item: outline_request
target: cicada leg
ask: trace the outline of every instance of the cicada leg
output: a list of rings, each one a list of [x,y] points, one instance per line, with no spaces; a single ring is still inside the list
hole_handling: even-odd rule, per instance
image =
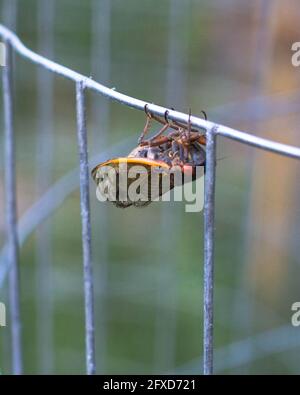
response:
[[[150,145],[155,142],[155,140],[159,137],[169,128],[169,124],[165,124],[154,136],[149,139],[149,145]]]
[[[140,145],[143,141],[147,133],[149,132],[151,124],[152,118],[151,114],[148,112],[147,107],[147,103],[145,106],[146,119],[146,123],[144,127],[143,131],[138,140],[138,144]]]

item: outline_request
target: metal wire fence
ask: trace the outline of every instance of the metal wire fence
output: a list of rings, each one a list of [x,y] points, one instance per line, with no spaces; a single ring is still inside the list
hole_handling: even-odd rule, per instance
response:
[[[15,164],[14,147],[15,142],[13,100],[13,74],[12,53],[15,52],[35,64],[54,74],[73,81],[76,98],[77,130],[77,139],[79,155],[79,163],[83,261],[83,279],[85,302],[85,332],[86,354],[86,369],[88,374],[96,373],[93,286],[92,260],[91,253],[91,224],[89,198],[89,161],[87,149],[86,96],[88,90],[95,92],[124,105],[143,111],[146,104],[151,113],[162,117],[168,109],[171,120],[187,124],[189,119],[188,114],[176,111],[122,94],[34,52],[27,48],[14,33],[4,26],[0,24],[0,36],[6,45],[7,55],[7,62],[2,72],[5,133],[5,187],[7,240],[1,260],[0,282],[5,279],[5,275],[9,272],[9,291],[11,322],[12,356],[13,373],[18,374],[23,373],[22,360],[22,352],[19,283],[19,260],[18,253],[20,241],[17,233]],[[300,148],[262,138],[193,116],[190,119],[192,126],[203,130],[207,136],[204,217],[204,320],[203,343],[204,348],[203,363],[203,374],[213,374],[213,304],[214,282],[214,249],[216,162],[216,147],[218,136],[237,141],[243,144],[300,160]]]

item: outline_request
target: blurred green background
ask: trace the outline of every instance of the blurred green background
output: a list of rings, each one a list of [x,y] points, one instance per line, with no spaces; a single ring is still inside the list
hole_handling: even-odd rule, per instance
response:
[[[292,67],[291,46],[300,36],[298,1],[194,0],[126,0],[47,0],[0,0],[1,23],[11,27],[28,47],[66,66],[131,96],[187,112],[190,107],[195,115],[204,109],[211,120],[267,138],[299,146],[300,68]],[[218,144],[216,211],[215,323],[215,369],[217,373],[292,373],[299,373],[300,329],[291,325],[291,304],[300,300],[299,226],[300,168],[297,161],[254,149],[219,137]],[[154,203],[143,209],[118,209],[108,203],[98,203],[91,179],[92,235],[95,294],[97,373],[201,373],[203,312],[203,213],[185,213],[185,203]],[[75,169],[49,196],[50,205],[58,196],[66,195],[59,207],[29,235],[20,249],[22,323],[25,373],[61,373],[81,374],[85,372],[84,327],[81,234],[78,182],[74,83],[54,76],[16,55],[14,76],[18,209],[19,219],[53,185]],[[124,156],[133,148],[144,125],[145,115],[92,93],[88,93],[88,132],[91,169],[99,161],[117,155]],[[6,328],[0,328],[0,371],[10,373],[9,320]],[[0,247],[5,243],[3,172],[5,164],[0,154]],[[0,301],[7,301],[7,283],[0,290]],[[1,149],[3,153],[3,115],[1,106]],[[31,225],[38,214],[33,212],[28,220]],[[41,204],[39,214],[47,209]]]

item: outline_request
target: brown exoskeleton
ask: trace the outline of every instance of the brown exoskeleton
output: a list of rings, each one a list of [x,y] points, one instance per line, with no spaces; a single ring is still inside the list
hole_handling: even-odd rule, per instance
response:
[[[181,174],[183,184],[185,175],[189,174],[192,180],[196,180],[196,170],[197,166],[205,166],[205,151],[204,147],[206,142],[205,136],[197,130],[192,128],[190,119],[187,126],[177,122],[168,120],[168,110],[165,114],[164,119],[162,119],[149,113],[146,104],[145,111],[147,117],[145,126],[141,135],[138,141],[138,146],[132,150],[128,156],[124,158],[111,159],[96,166],[92,171],[93,178],[98,185],[104,180],[100,174],[102,169],[108,166],[114,168],[116,172],[116,177],[112,182],[116,193],[113,202],[116,206],[125,208],[132,205],[140,207],[150,204],[153,199],[161,196],[167,190],[163,190],[162,183],[163,176],[168,174],[170,178],[169,186],[168,190],[173,189],[177,184],[171,170],[176,168]],[[121,174],[121,165],[126,164],[126,172],[128,173],[133,166],[143,166],[145,173],[140,175],[141,182],[148,185],[145,199],[131,200],[127,198],[127,190],[136,179],[131,178],[123,191],[123,197],[121,197],[121,187],[119,182]],[[152,119],[164,125],[154,136],[146,140],[145,137],[149,132]],[[151,179],[154,169],[160,173],[160,180],[155,191]],[[169,130],[169,133],[164,134]]]

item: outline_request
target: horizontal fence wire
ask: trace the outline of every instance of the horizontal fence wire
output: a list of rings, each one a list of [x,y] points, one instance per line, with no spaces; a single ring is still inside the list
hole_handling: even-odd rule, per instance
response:
[[[16,51],[24,57],[52,72],[74,81],[85,81],[85,88],[99,93],[113,100],[130,107],[144,111],[145,106],[147,103],[149,112],[162,117],[168,109],[168,118],[171,120],[181,122],[188,124],[189,118],[188,114],[173,110],[125,95],[107,87],[73,70],[52,61],[34,52],[26,47],[15,34],[4,26],[0,24],[0,36],[9,41]],[[286,156],[300,159],[300,148],[276,142],[266,139],[251,135],[251,134],[218,124],[193,116],[191,116],[190,121],[192,126],[208,130],[217,126],[217,134],[240,142],[249,145]]]
[[[216,172],[215,168],[216,142],[217,135],[237,141],[241,143],[293,158],[300,159],[300,148],[262,138],[193,116],[189,118],[188,114],[176,111],[128,96],[107,87],[73,70],[56,63],[28,49],[15,34],[4,26],[0,24],[0,37],[19,54],[34,63],[54,73],[76,82],[77,124],[77,132],[80,163],[80,180],[83,256],[85,300],[87,373],[92,374],[96,372],[94,342],[94,323],[93,290],[91,256],[91,241],[88,172],[87,139],[87,134],[85,116],[85,90],[90,89],[120,103],[139,110],[144,110],[147,103],[149,112],[162,117],[167,110],[169,119],[187,124],[190,120],[192,126],[205,130],[207,134],[207,159],[204,212],[205,221],[204,230],[204,355],[204,374],[213,374],[213,298],[214,240],[214,217]],[[10,181],[14,181],[14,175],[10,174]],[[9,132],[9,124],[5,127]],[[19,286],[15,292],[19,292]],[[16,222],[14,226],[16,232]]]

